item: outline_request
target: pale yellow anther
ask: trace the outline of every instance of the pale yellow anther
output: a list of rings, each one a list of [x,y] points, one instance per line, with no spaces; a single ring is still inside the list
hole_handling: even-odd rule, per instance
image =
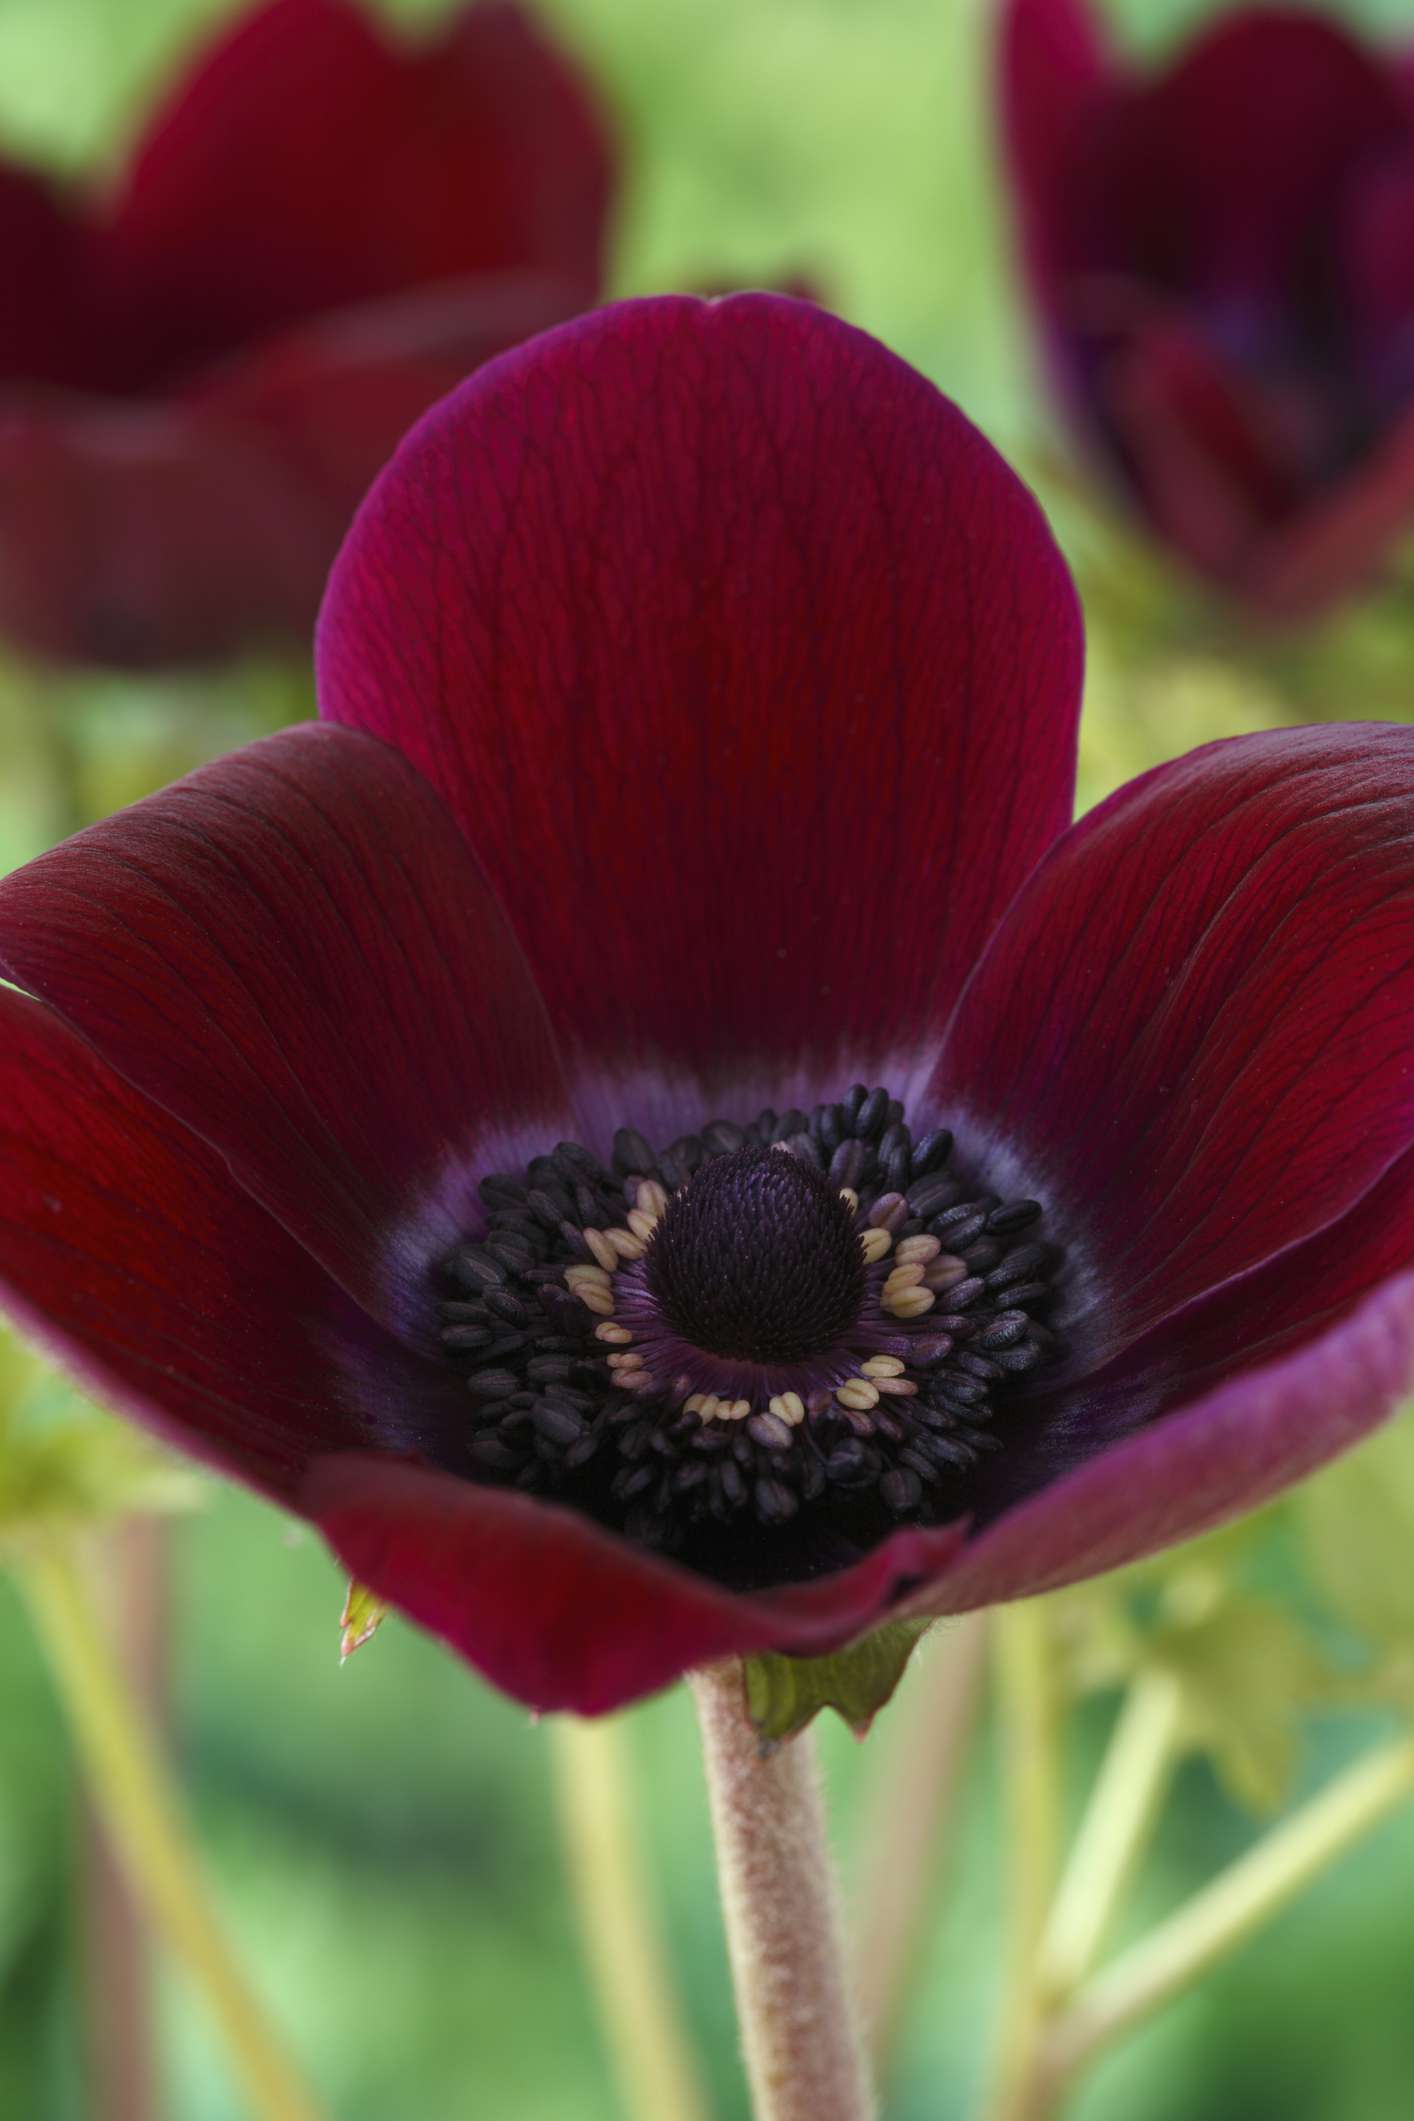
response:
[[[642,1357],[636,1350],[625,1353],[610,1354],[606,1359],[608,1367],[621,1373],[625,1371],[640,1368],[642,1364]]]
[[[916,1382],[905,1377],[880,1377],[875,1380],[876,1387],[880,1394],[896,1396],[915,1396],[919,1390]]]
[[[668,1196],[664,1187],[657,1180],[645,1179],[638,1186],[635,1201],[635,1208],[648,1217],[655,1218],[663,1214],[668,1202]],[[632,1227],[632,1216],[629,1220]]]
[[[629,1230],[646,1246],[653,1236],[657,1226],[657,1216],[638,1207],[629,1212],[627,1219]]]
[[[900,1358],[880,1354],[863,1361],[860,1367],[863,1375],[874,1379],[898,1377],[905,1371],[905,1364]]]
[[[718,1395],[709,1393],[701,1396],[700,1405],[696,1410],[699,1414],[701,1419],[706,1420],[717,1418],[721,1410],[722,1403]]]
[[[599,1317],[612,1317],[615,1307],[612,1289],[596,1284],[582,1283],[574,1287],[573,1292],[584,1306]]]
[[[645,1241],[627,1229],[615,1226],[606,1230],[604,1235],[620,1260],[637,1260],[645,1256],[647,1247]]]
[[[752,1412],[752,1404],[748,1399],[742,1398],[731,1402],[722,1401],[719,1408],[719,1418],[736,1421],[745,1419]]]
[[[586,1226],[581,1233],[600,1267],[610,1274],[617,1268],[619,1261],[615,1248],[606,1233],[596,1228]]]
[[[878,1228],[870,1228],[861,1233],[860,1246],[866,1265],[876,1264],[886,1256],[892,1245],[892,1235],[886,1230]]]
[[[633,1338],[631,1331],[625,1327],[612,1323],[601,1323],[594,1328],[594,1337],[602,1342],[621,1346],[630,1343]]]
[[[877,1405],[880,1397],[877,1387],[867,1379],[860,1377],[850,1380],[836,1389],[835,1398],[840,1405],[856,1411],[865,1411]]]
[[[847,1186],[840,1189],[840,1196],[846,1203],[852,1211],[857,1212],[859,1205],[859,1196],[853,1188]]]
[[[778,1413],[779,1418],[791,1425],[797,1425],[805,1419],[806,1410],[805,1403],[800,1394],[791,1391],[776,1396],[771,1402],[771,1409]]]
[[[683,1404],[684,1411],[701,1416],[706,1403],[706,1395],[697,1393],[688,1397]]]
[[[608,1290],[611,1286],[611,1277],[609,1272],[598,1265],[586,1263],[576,1263],[565,1269],[564,1278],[568,1287],[577,1288],[582,1285],[598,1285]]]
[[[913,1319],[922,1316],[934,1306],[936,1299],[934,1292],[923,1287],[913,1286],[899,1290],[894,1296],[884,1299],[885,1306],[892,1314],[901,1319]]]
[[[925,1264],[937,1258],[943,1249],[941,1242],[936,1236],[920,1234],[902,1240],[896,1247],[896,1257],[901,1264]]]
[[[891,1271],[884,1283],[882,1294],[885,1301],[903,1289],[920,1285],[924,1282],[926,1268],[921,1264],[898,1265]]]

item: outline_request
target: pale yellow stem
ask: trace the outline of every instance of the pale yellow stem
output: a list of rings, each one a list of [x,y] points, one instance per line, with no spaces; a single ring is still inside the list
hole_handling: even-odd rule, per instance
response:
[[[1059,1774],[1060,1701],[1046,1604],[1038,1599],[999,1608],[993,1621],[1006,1809],[1005,1840],[1010,1872],[1010,1930],[1007,1979],[1000,2019],[1000,2041],[990,2121],[1039,2121],[1046,2110],[1032,2105],[1032,2060],[1044,2020],[1039,1960],[1059,1861],[1061,1828]]]
[[[553,1720],[556,1784],[564,1848],[589,1965],[627,2121],[706,2121],[708,2107],[666,1969],[666,1959],[653,1915],[633,1797],[631,1747],[623,1718],[588,1722],[562,1716]]]
[[[877,2073],[883,2078],[900,2029],[920,1949],[935,1910],[940,1876],[945,1864],[957,1793],[974,1727],[986,1660],[987,1616],[979,1612],[940,1626],[932,1640],[920,1647],[899,1699],[877,1728],[870,1744],[882,1747],[879,1774],[869,1794],[860,1839],[858,1925],[855,1956],[862,2017],[871,2037]]]
[[[1071,1853],[1043,1941],[1040,1974],[1042,1994],[1048,2006],[1068,2000],[1093,1967],[1159,1817],[1178,1749],[1182,1723],[1183,1695],[1178,1679],[1160,1669],[1140,1673],[1126,1696]]]
[[[1051,2028],[1042,2052],[1042,2076],[1052,2086],[1063,2086],[1094,2055],[1186,1989],[1250,1937],[1414,1792],[1414,1740],[1400,1739],[1376,1750],[1339,1776],[1332,1785],[1275,1828],[1190,1901],[1100,1974]]]
[[[235,1961],[208,1899],[206,1884],[188,1837],[177,1793],[119,1673],[83,1572],[70,1553],[53,1546],[29,1554],[19,1574],[82,1758],[94,1803],[149,1917],[208,2005],[255,2121],[320,2121],[319,2111]]]

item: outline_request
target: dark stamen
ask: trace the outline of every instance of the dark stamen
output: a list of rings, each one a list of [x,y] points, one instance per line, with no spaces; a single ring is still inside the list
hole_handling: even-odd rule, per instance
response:
[[[614,1135],[611,1167],[577,1143],[561,1143],[516,1175],[491,1175],[480,1185],[487,1227],[444,1260],[440,1300],[443,1349],[467,1373],[471,1477],[562,1498],[633,1539],[679,1551],[688,1562],[730,1582],[754,1582],[848,1562],[901,1521],[940,1522],[966,1509],[969,1470],[1002,1440],[988,1428],[1027,1373],[1057,1352],[1045,1320],[1061,1255],[1035,1231],[1043,1209],[1032,1199],[1005,1200],[955,1173],[952,1135],[938,1128],[915,1140],[889,1092],[856,1084],[840,1101],[804,1111],[764,1111],[749,1125],[720,1118],[658,1150],[631,1128]]]

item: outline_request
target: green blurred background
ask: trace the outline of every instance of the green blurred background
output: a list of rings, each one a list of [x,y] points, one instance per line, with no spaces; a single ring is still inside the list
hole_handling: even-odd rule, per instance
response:
[[[342,1671],[335,1655],[342,1584],[318,1545],[248,1498],[217,1491],[173,1529],[175,1744],[220,1896],[252,1971],[338,2121],[607,2120],[617,2112],[558,1865],[546,1733],[397,1621]],[[832,303],[919,364],[1027,465],[1045,465],[1047,424],[1009,269],[985,88],[986,0],[545,0],[543,11],[598,79],[628,143],[628,183],[617,243],[617,291],[811,276]],[[1073,2109],[1082,2121],[1396,2121],[1414,2108],[1414,2015],[1408,2006],[1414,1926],[1414,1816],[1394,1824],[1247,1951],[1100,2069]],[[0,2116],[5,2121],[81,2121],[83,2008],[75,1936],[75,1786],[66,1738],[18,1596],[0,1580]],[[302,678],[261,669],[142,685],[68,679],[49,685],[0,669],[0,863],[17,862],[59,833],[66,801],[106,809],[305,706]],[[227,0],[0,0],[0,140],[7,151],[73,172],[112,165],[153,88]],[[949,2121],[975,2104],[999,1951],[999,1831],[993,1744],[980,1745],[888,2111],[900,2121]],[[660,1897],[672,1957],[723,2117],[745,2114],[689,1703],[681,1691],[631,1718],[641,1833]],[[1134,713],[1102,637],[1086,755],[1089,794],[1158,756],[1272,711],[1255,677],[1169,687],[1158,712]],[[1152,1915],[1211,1873],[1251,1831],[1201,1760],[1185,1769],[1139,1904]],[[220,2057],[179,1979],[167,1976],[161,2002],[173,2073],[170,2121],[235,2121],[240,2111]],[[855,1894],[858,1802],[882,1739],[861,1747],[834,1725],[823,1734],[841,1854]],[[1298,1787],[1314,1786],[1361,1736],[1349,1715],[1307,1720],[1298,1752]],[[1129,0],[1118,16],[1135,45],[1156,50],[1203,10],[1187,0]],[[1258,1566],[1284,1582],[1291,1531],[1279,1512],[1257,1536]],[[1104,1730],[1104,1705],[1081,1713],[1071,1765],[1078,1784]],[[1369,0],[1345,13],[1414,35],[1408,0]],[[435,16],[436,0],[404,0],[404,17]]]

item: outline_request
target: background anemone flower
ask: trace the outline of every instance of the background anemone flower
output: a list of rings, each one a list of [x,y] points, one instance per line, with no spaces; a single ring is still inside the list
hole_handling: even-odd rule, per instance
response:
[[[1414,1371],[1414,731],[1351,725],[1228,741],[1154,771],[1068,830],[1082,642],[1071,584],[1033,501],[961,414],[878,344],[804,304],[758,296],[623,304],[562,328],[484,368],[417,427],[367,501],[335,571],[320,627],[322,723],[282,732],[81,834],[0,884],[3,1045],[0,1271],[15,1313],[119,1405],[319,1525],[349,1569],[526,1702],[597,1712],[734,1652],[826,1650],[901,1612],[945,1612],[1074,1580],[1230,1516],[1308,1470],[1383,1417]]]
[[[482,360],[594,302],[600,289],[613,158],[586,87],[525,13],[502,0],[464,8],[430,42],[396,43],[352,0],[271,0],[210,48],[158,111],[113,197],[72,202],[33,174],[0,165],[0,251],[17,298],[0,319],[0,633],[54,658],[139,667],[218,657],[258,644],[308,636],[331,560],[369,483],[411,421]]]
[[[1414,82],[1407,54],[1377,52],[1334,23],[1292,9],[1257,9],[1218,19],[1161,71],[1144,76],[1112,54],[1090,0],[1007,0],[1002,26],[1002,112],[1014,199],[1033,299],[1065,404],[1083,443],[1157,534],[1192,566],[1271,619],[1313,614],[1366,580],[1414,515]]]

